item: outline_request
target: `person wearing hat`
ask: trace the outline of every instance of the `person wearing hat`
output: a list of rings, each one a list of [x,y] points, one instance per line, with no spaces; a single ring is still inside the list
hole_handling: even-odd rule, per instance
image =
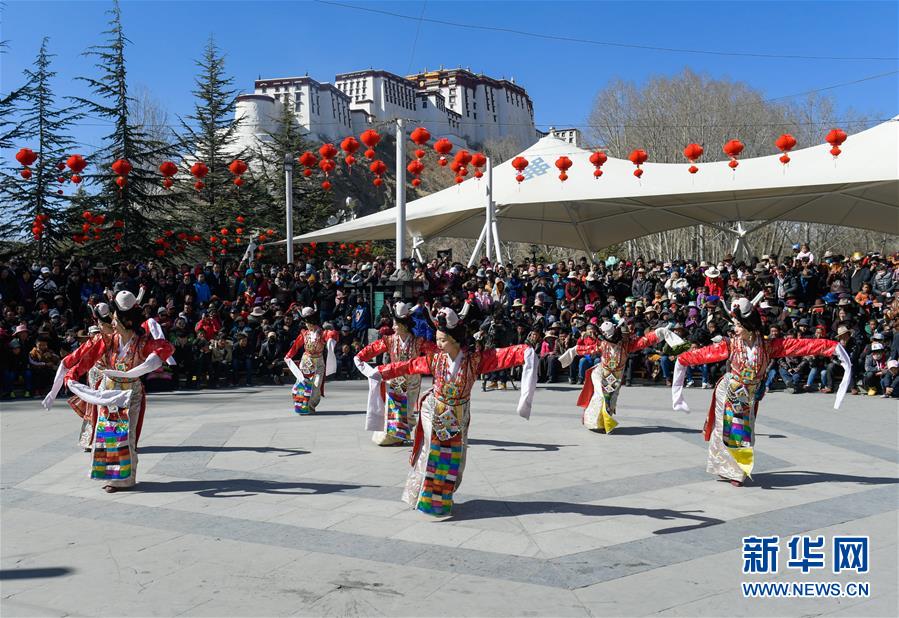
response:
[[[833,407],[838,408],[851,381],[851,362],[847,352],[839,342],[826,339],[792,339],[778,338],[767,340],[762,337],[763,327],[761,317],[753,302],[741,297],[731,304],[730,311],[733,329],[730,338],[702,348],[685,352],[678,356],[672,388],[672,401],[674,410],[690,410],[683,398],[683,383],[689,366],[727,361],[727,370],[713,390],[713,398],[704,429],[705,438],[709,443],[707,471],[739,488],[753,470],[754,425],[759,401],[770,361],[777,358],[837,355],[847,368]]]
[[[834,388],[835,378],[838,372],[842,374],[844,369],[837,359],[833,358],[825,365],[823,376],[824,385],[821,389],[821,393],[832,393]],[[840,324],[836,330],[836,340],[847,349],[850,358],[857,359],[857,350],[854,352],[855,344],[852,329],[848,326],[844,324]],[[850,385],[852,394],[859,394],[855,384]]]
[[[421,386],[420,375],[413,374],[382,382],[377,403],[369,406],[366,421],[366,429],[373,431],[372,440],[379,446],[401,445],[411,441],[413,429],[418,421],[415,409]],[[437,351],[435,343],[413,336],[412,305],[398,301],[393,307],[393,332],[367,345],[354,356],[354,363],[361,373],[366,374],[364,364],[386,353],[391,363],[405,362],[426,354],[431,354]]]
[[[143,315],[137,299],[131,291],[120,291],[113,297],[111,305],[114,333],[108,341],[101,338],[92,339],[77,350],[77,362],[68,367],[62,380],[55,381],[53,388],[42,403],[49,410],[63,381],[79,400],[97,405],[97,421],[92,451],[91,478],[102,482],[104,490],[110,493],[132,487],[136,483],[138,460],[137,450],[146,403],[143,386],[140,377],[158,369],[173,352],[173,347],[168,341],[153,339],[141,326]],[[102,377],[99,390],[83,386],[76,381],[102,359],[107,368],[100,371]]]
[[[899,360],[891,359],[886,362],[886,370],[881,380],[881,388],[883,392],[882,397],[887,398],[891,397],[895,398],[899,397]]]
[[[874,341],[870,346],[870,351],[865,358],[864,367],[863,385],[867,390],[868,396],[874,396],[878,394],[878,390],[881,386],[881,382],[887,372],[885,347],[880,341]]]
[[[471,392],[480,375],[524,365],[518,409],[519,416],[528,419],[537,378],[536,356],[533,348],[525,344],[493,349],[477,350],[472,346],[464,320],[449,307],[439,310],[435,324],[437,352],[406,361],[378,366],[376,370],[364,364],[360,367],[370,379],[369,403],[377,399],[377,381],[390,381],[402,376],[429,374],[433,376],[433,387],[422,403],[411,459],[412,463],[403,494],[403,501],[428,515],[446,516],[451,514],[454,494],[461,482],[465,465],[471,409]]]
[[[319,323],[319,316],[313,307],[304,307],[301,311],[301,318],[305,325],[296,338],[284,358],[286,364],[296,378],[292,391],[295,413],[303,415],[314,414],[323,393],[326,376],[336,372],[336,344],[339,334],[332,330],[323,330]],[[303,352],[299,366],[292,360],[301,349]],[[327,347],[327,365],[323,355]]]
[[[617,401],[629,355],[655,345],[662,340],[669,341],[674,348],[685,343],[666,327],[660,327],[641,337],[634,337],[626,321],[622,321],[618,326],[607,320],[599,325],[599,338],[592,341],[579,340],[576,350],[577,355],[599,359],[599,362],[587,370],[582,389],[576,404],[584,409],[582,424],[590,431],[610,434],[619,423],[613,418],[616,413]]]
[[[704,285],[708,294],[720,297],[723,295],[724,289],[724,282],[721,276],[721,271],[713,265],[705,270],[705,276]]]

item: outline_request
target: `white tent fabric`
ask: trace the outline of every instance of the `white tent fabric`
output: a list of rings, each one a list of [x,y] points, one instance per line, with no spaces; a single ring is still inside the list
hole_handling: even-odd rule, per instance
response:
[[[899,117],[848,137],[838,158],[833,158],[827,143],[791,152],[791,162],[785,167],[775,155],[742,160],[734,171],[724,161],[696,164],[701,170],[693,176],[687,172],[688,164],[644,163],[642,178],[636,179],[631,161],[611,158],[604,164],[602,177],[594,179],[590,153],[548,135],[521,154],[530,162],[524,173],[526,180],[518,185],[510,160],[493,168],[493,177],[500,238],[505,240],[593,250],[653,233],[698,224],[714,224],[726,221],[800,221],[848,226],[899,235]],[[486,200],[485,181],[469,177],[465,182],[406,204],[408,234],[427,240],[434,237],[478,238],[484,223]],[[296,242],[382,240],[395,238],[395,208],[295,237]],[[560,183],[554,163],[563,154],[573,161],[568,182]],[[718,156],[711,146],[707,146],[707,157]]]

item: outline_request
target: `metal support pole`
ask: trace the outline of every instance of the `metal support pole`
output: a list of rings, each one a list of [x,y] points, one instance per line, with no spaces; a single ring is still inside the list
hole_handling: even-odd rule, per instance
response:
[[[485,237],[486,232],[487,234],[487,226],[485,225],[482,229],[475,246],[472,252],[467,265],[469,267],[473,265],[477,258],[479,254],[484,243]]]
[[[396,252],[395,260],[396,268],[400,268],[400,262],[406,255],[405,237],[406,233],[406,202],[405,183],[406,179],[405,148],[405,136],[403,128],[403,119],[397,119],[396,142]]]
[[[286,234],[285,238],[286,244],[286,258],[287,264],[292,264],[294,260],[293,231],[293,160],[291,154],[285,154],[284,161],[285,182],[286,224]]]
[[[496,244],[494,245],[496,256],[496,260],[497,264],[502,264],[503,262],[497,224],[495,218],[492,222],[492,235]]]
[[[492,163],[489,156],[486,161],[485,173],[486,187],[486,221],[485,225],[486,235],[486,256],[488,260],[492,260],[494,241],[496,240],[494,234],[494,207],[492,197]]]

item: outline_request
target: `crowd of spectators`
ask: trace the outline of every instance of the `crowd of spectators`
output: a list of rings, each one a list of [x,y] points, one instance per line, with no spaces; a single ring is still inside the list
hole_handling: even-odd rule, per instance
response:
[[[795,244],[789,256],[766,255],[741,262],[726,254],[719,262],[651,258],[541,261],[531,259],[505,264],[480,263],[470,267],[445,259],[395,264],[391,259],[298,261],[294,264],[215,262],[173,265],[150,260],[126,260],[111,267],[84,257],[31,263],[15,257],[0,262],[0,366],[2,374],[1,398],[40,396],[48,389],[60,357],[70,353],[93,334],[92,306],[106,301],[109,294],[124,288],[142,296],[145,317],[155,319],[175,348],[175,363],[148,376],[148,389],[184,389],[280,383],[285,379],[284,354],[301,330],[300,309],[315,306],[325,327],[341,333],[337,347],[338,379],[356,379],[352,356],[372,338],[390,331],[390,306],[400,300],[414,303],[415,335],[433,338],[428,316],[444,305],[466,313],[477,345],[498,347],[518,343],[531,343],[540,355],[540,380],[578,382],[595,359],[584,356],[564,370],[557,359],[580,339],[598,336],[598,325],[605,320],[627,324],[636,335],[666,323],[694,348],[725,338],[731,327],[726,308],[733,297],[762,298],[758,304],[769,336],[838,338],[850,352],[855,378],[853,393],[899,397],[899,254],[815,255],[807,245]],[[793,393],[831,391],[843,368],[826,358],[777,359],[768,370],[767,388],[786,388]],[[677,351],[663,345],[630,355],[623,383],[670,383]],[[696,368],[687,385],[710,388],[724,367],[710,364]],[[512,374],[486,375],[485,387],[505,388]],[[373,310],[374,289],[385,296],[377,311]]]

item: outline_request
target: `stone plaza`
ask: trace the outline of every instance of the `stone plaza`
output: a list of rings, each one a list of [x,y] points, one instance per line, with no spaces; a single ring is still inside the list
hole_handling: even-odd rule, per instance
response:
[[[377,448],[364,428],[365,381],[330,383],[316,416],[294,416],[289,386],[151,394],[142,436],[137,488],[109,495],[88,478],[89,455],[76,445],[80,421],[62,400],[48,413],[35,401],[2,403],[2,607],[2,616],[640,616],[653,614],[701,616],[897,616],[898,409],[895,400],[850,396],[836,412],[831,395],[770,393],[762,403],[757,425],[756,464],[752,482],[739,490],[705,473],[706,447],[701,431],[711,392],[687,389],[692,414],[670,411],[670,391],[663,387],[624,388],[617,407],[621,424],[611,436],[591,433],[580,425],[575,386],[539,385],[530,422],[515,415],[517,392],[473,392],[469,458],[452,517],[437,520],[410,509],[399,500],[408,467],[408,447]],[[830,567],[804,574],[786,566],[791,535],[843,535],[870,536],[870,572],[832,574]],[[745,599],[740,588],[744,581],[868,582],[868,598]],[[743,575],[743,536],[780,536],[780,568],[777,574]]]

